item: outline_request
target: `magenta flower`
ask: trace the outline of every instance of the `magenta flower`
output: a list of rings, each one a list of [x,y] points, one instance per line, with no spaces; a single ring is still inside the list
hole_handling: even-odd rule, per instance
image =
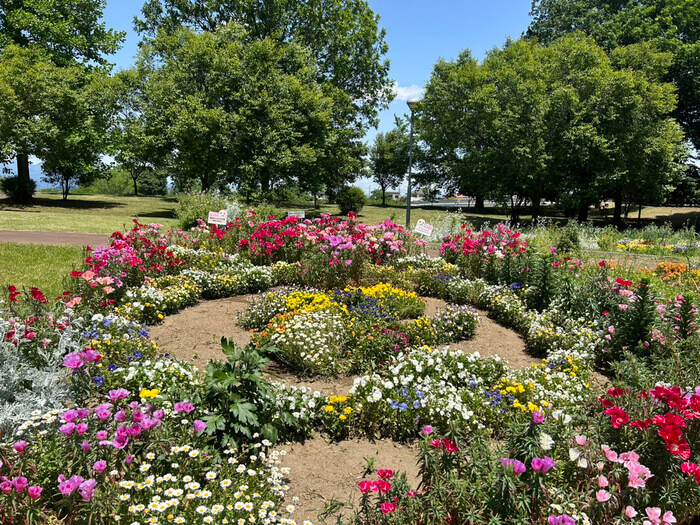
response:
[[[123,388],[119,388],[114,390],[110,390],[107,397],[112,401],[116,401],[120,399],[124,399],[129,396],[129,391]]]
[[[547,521],[549,525],[575,525],[575,520],[569,515],[564,514],[560,516],[550,515]]]
[[[7,494],[9,493],[13,490],[13,486],[12,482],[8,481],[4,481],[0,483],[0,491]]]
[[[17,441],[13,446],[14,449],[18,454],[22,454],[26,449],[28,445],[26,441]]]
[[[82,367],[85,361],[84,357],[81,353],[73,352],[74,353],[67,354],[64,358],[64,366],[73,370],[76,370]]]
[[[28,483],[27,478],[25,477],[19,476],[21,477],[17,477],[13,478],[12,482],[14,487],[17,492],[21,492],[27,487]]]
[[[105,469],[106,469],[107,465],[106,461],[102,460],[101,460],[94,462],[93,469],[97,472],[101,474]]]
[[[76,428],[75,424],[71,422],[69,422],[59,427],[59,431],[64,434],[68,436],[70,436]]]
[[[89,451],[92,445],[91,444],[89,441],[85,440],[80,445],[81,449],[86,453]]]
[[[102,441],[106,440],[108,436],[108,432],[103,430],[96,432],[96,436],[97,440]]]
[[[545,473],[552,469],[557,464],[550,456],[546,456],[543,458],[535,458],[531,461],[531,465],[534,471],[537,472]]]
[[[422,433],[425,435],[429,435],[433,433],[433,429],[432,426],[428,425],[427,425],[423,427]]]
[[[608,491],[600,489],[596,493],[596,500],[601,503],[606,502],[611,499],[611,495]]]
[[[518,460],[507,458],[501,457],[501,461],[504,467],[512,469],[514,473],[518,475],[523,473],[527,470],[525,464]]]
[[[85,479],[80,476],[75,475],[68,479],[67,479],[61,474],[58,478],[59,483],[58,487],[60,492],[64,495],[69,495],[77,489],[84,480]]]
[[[93,498],[97,481],[94,479],[90,479],[83,482],[79,485],[79,492],[83,500],[84,501],[89,502]]]
[[[84,422],[83,423],[79,423],[75,428],[77,434],[80,435],[84,434],[87,430],[88,428],[88,424]]]
[[[532,417],[533,415],[533,422],[536,424],[540,424],[546,420],[544,413],[538,410],[533,412]]]
[[[193,423],[196,434],[202,431],[206,428],[207,424],[200,420],[195,420]]]
[[[41,495],[43,488],[40,486],[32,486],[27,489],[29,494],[30,498],[34,500],[38,499]]]

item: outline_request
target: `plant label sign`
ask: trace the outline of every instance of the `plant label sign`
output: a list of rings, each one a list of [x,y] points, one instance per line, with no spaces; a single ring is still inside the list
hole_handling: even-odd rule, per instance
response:
[[[228,214],[226,210],[222,210],[218,212],[209,212],[208,219],[207,223],[211,224],[222,225],[226,225],[228,221]]]
[[[428,236],[432,235],[434,228],[435,227],[427,223],[423,219],[419,219],[417,223],[415,228],[415,232],[421,234]]]
[[[294,217],[304,219],[305,217],[305,211],[290,211],[287,213],[287,217]]]

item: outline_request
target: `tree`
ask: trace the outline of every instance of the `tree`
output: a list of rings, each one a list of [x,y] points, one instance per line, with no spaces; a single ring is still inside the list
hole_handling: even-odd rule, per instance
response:
[[[531,13],[533,20],[527,32],[528,36],[535,37],[542,43],[550,43],[562,36],[577,31],[582,31],[594,38],[608,53],[619,47],[644,42],[651,43],[660,50],[672,53],[672,64],[663,80],[675,82],[678,89],[678,105],[673,115],[683,127],[687,137],[697,149],[700,145],[700,0],[640,0],[632,2],[616,0],[533,0]]]
[[[361,140],[369,126],[377,126],[378,112],[393,98],[392,85],[388,75],[389,63],[384,57],[388,49],[385,39],[385,31],[379,28],[378,17],[370,8],[366,0],[271,0],[263,2],[255,0],[147,0],[142,9],[142,18],[135,20],[137,30],[142,34],[146,42],[163,33],[173,34],[181,27],[188,27],[197,32],[214,32],[227,25],[242,25],[246,30],[245,38],[251,41],[263,41],[269,38],[277,42],[294,43],[308,49],[315,64],[315,76],[325,95],[333,100],[331,112],[333,133],[328,138],[324,156],[317,159],[317,165],[322,171],[329,187],[338,189],[354,179],[361,166],[362,158],[366,151]]]
[[[93,77],[77,65],[58,67],[39,49],[8,45],[0,53],[0,157],[4,162],[16,156],[20,165],[18,176],[23,180],[29,180],[28,169],[28,157],[32,154],[45,161],[50,155],[60,156],[64,154],[79,142],[75,137],[82,133],[80,127],[85,123],[77,116],[86,116],[86,94]]]
[[[45,67],[48,61],[56,66],[72,68],[78,64],[97,66],[106,66],[105,54],[114,53],[120,46],[125,35],[108,28],[100,21],[106,0],[82,0],[78,2],[66,0],[4,0],[0,12],[0,53],[9,50],[10,55],[16,57],[20,47],[26,53],[25,58],[33,58],[25,63],[25,68],[15,61],[14,67],[17,74],[24,76],[33,76],[31,68],[36,66],[36,58],[40,55]],[[29,180],[29,155],[36,154],[28,144],[41,142],[39,136],[31,134],[22,136],[0,135],[0,149],[9,150],[17,160],[18,177]],[[52,93],[44,92],[41,100],[29,101],[25,99],[23,104],[25,112],[32,104],[48,106],[56,102],[49,98]],[[43,120],[44,116],[37,108],[36,119]],[[34,126],[33,133],[38,133],[38,126]]]
[[[315,67],[306,50],[298,45],[275,42],[271,39],[251,41],[240,26],[230,24],[212,33],[195,33],[189,29],[182,29],[174,34],[163,33],[142,48],[136,69],[143,77],[143,87],[139,104],[152,135],[162,137],[173,177],[180,186],[186,186],[186,181],[199,180],[204,191],[220,183],[234,184],[245,194],[259,190],[266,194],[276,183],[321,180],[320,159],[326,154],[329,137],[333,136],[331,125],[331,100],[316,81]]]
[[[160,164],[164,164],[164,138],[160,133],[152,132],[144,114],[143,77],[137,70],[132,69],[120,72],[112,78],[112,83],[117,111],[111,130],[111,141],[115,151],[114,158],[122,169],[128,173],[133,183],[134,195],[138,195],[140,178],[149,173],[154,177],[163,176],[163,173],[158,173],[156,169]]]
[[[386,133],[379,133],[376,137],[374,143],[370,149],[370,170],[374,181],[380,185],[382,205],[386,205],[386,192],[389,188],[396,187],[403,181],[408,170],[410,139],[408,135],[406,122],[396,117],[394,129]]]

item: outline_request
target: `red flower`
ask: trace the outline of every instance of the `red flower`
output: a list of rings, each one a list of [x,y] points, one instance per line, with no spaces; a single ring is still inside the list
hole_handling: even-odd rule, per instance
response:
[[[392,487],[391,483],[388,482],[384,480],[378,480],[374,482],[374,485],[379,492],[384,493],[388,492],[391,488]]]
[[[611,416],[611,423],[614,428],[620,428],[624,424],[630,421],[629,415],[622,408],[615,406],[604,411],[604,414]]]
[[[373,483],[369,481],[365,480],[359,482],[358,487],[362,494],[365,494],[370,491],[373,487]]]
[[[395,512],[396,508],[396,504],[394,503],[385,502],[381,504],[381,508],[383,513],[386,514]]]
[[[657,426],[662,427],[672,426],[681,427],[685,427],[687,426],[683,417],[679,415],[672,413],[668,413],[664,415],[657,415],[652,418],[652,423]]]
[[[608,395],[614,398],[619,397],[626,393],[625,389],[619,388],[609,388],[607,392]]]
[[[433,439],[435,440],[431,440],[430,443],[431,447],[438,448],[440,448],[442,445],[442,441],[438,439]]]
[[[13,302],[14,302],[18,301],[17,297],[21,294],[20,293],[14,285],[10,285],[8,289],[9,293],[9,300]]]
[[[394,471],[390,469],[381,469],[377,471],[377,474],[380,478],[385,479],[392,479],[394,476]]]
[[[456,452],[459,450],[458,449],[457,445],[450,440],[446,438],[442,440],[443,445],[444,445],[447,452],[450,453]]]
[[[46,305],[47,301],[47,300],[45,296],[38,288],[34,287],[32,289],[31,287],[31,292],[33,299]]]
[[[645,430],[651,425],[652,421],[649,417],[648,419],[644,420],[637,420],[630,422],[630,426],[638,428]]]
[[[634,283],[631,281],[630,281],[620,278],[616,278],[616,283],[622,286],[630,286]]]
[[[662,427],[658,430],[658,434],[665,440],[667,444],[672,443],[679,441],[683,434],[681,430],[678,426],[670,425]]]
[[[686,439],[681,439],[676,442],[671,443],[667,443],[667,449],[671,454],[676,455],[680,457],[685,460],[689,459],[691,454],[691,450]]]

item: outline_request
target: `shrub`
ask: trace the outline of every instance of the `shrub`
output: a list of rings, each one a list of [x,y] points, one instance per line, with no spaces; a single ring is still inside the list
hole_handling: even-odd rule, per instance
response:
[[[188,229],[197,225],[197,220],[200,219],[206,221],[210,211],[214,211],[227,210],[229,218],[232,219],[241,215],[241,210],[237,203],[231,198],[224,196],[217,192],[197,192],[193,193],[181,194],[177,197],[179,206],[176,212],[181,228]]]
[[[22,179],[16,176],[0,179],[0,188],[10,199],[14,204],[27,204],[31,201],[36,190],[36,182],[31,179]]]
[[[336,197],[336,201],[340,208],[341,214],[346,215],[350,212],[359,213],[365,205],[367,201],[365,194],[359,187],[345,187],[339,191]]]

